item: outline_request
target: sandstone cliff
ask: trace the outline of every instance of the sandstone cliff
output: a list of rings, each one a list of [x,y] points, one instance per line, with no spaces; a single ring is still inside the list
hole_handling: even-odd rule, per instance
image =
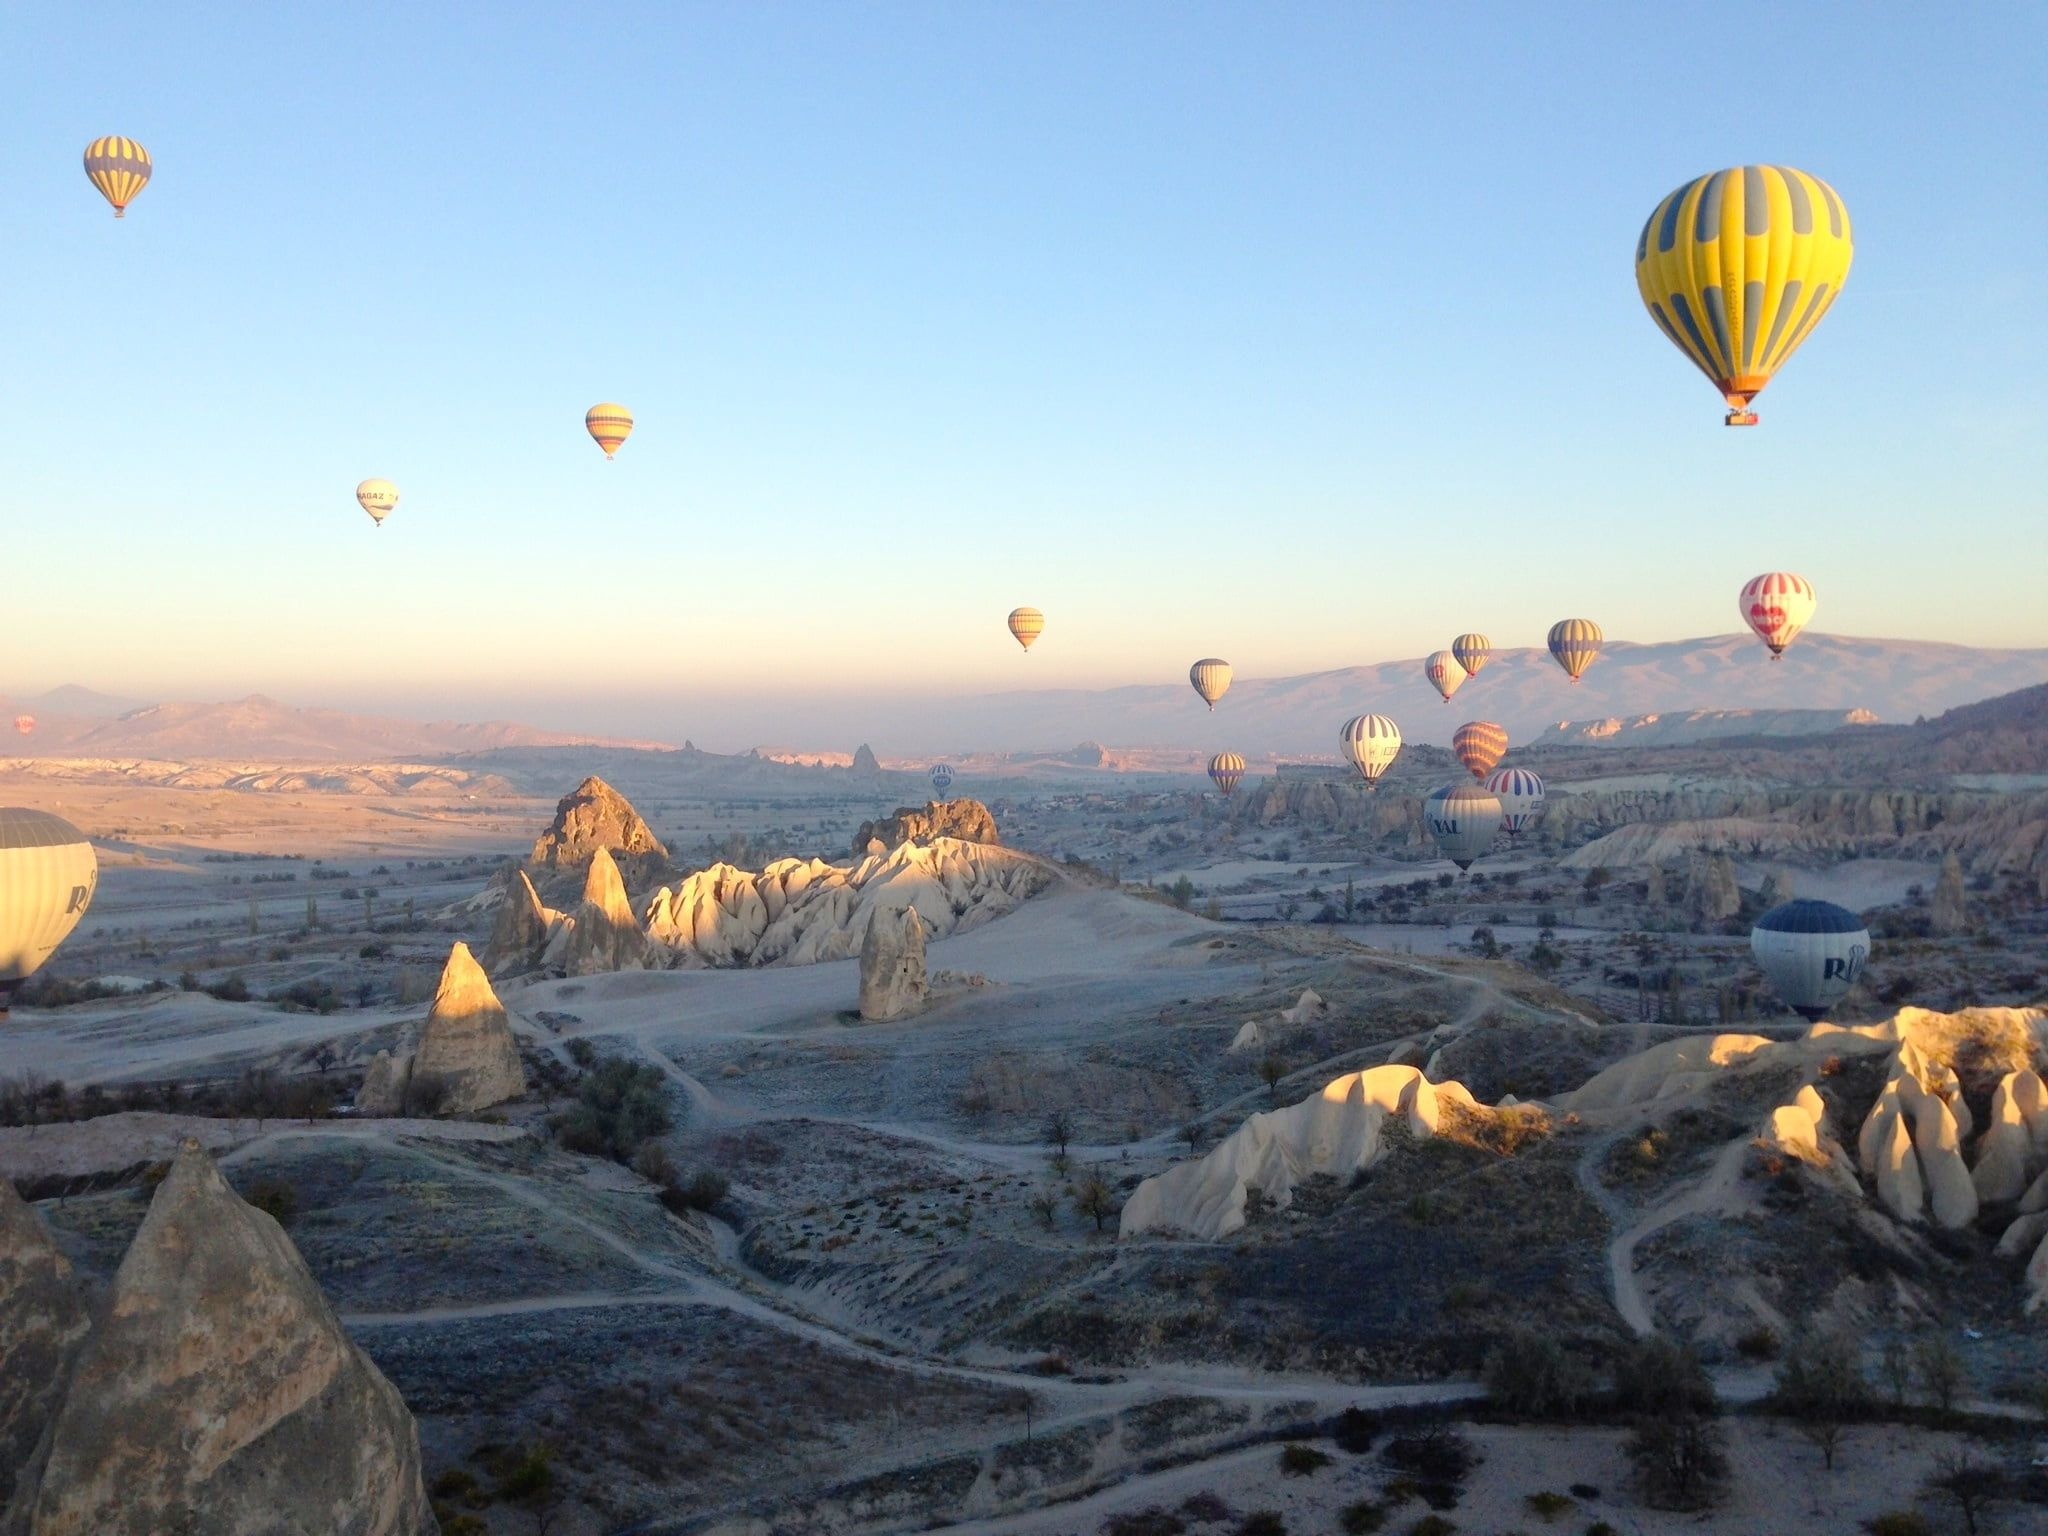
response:
[[[929,802],[924,808],[900,807],[889,817],[860,825],[852,841],[852,855],[858,859],[869,852],[871,843],[880,842],[885,853],[907,842],[944,838],[995,846],[1002,842],[992,815],[981,801],[965,798],[941,802]]]
[[[632,864],[665,862],[668,852],[627,800],[602,779],[591,775],[558,803],[554,821],[533,846],[531,861],[542,868],[580,867],[601,849]]]

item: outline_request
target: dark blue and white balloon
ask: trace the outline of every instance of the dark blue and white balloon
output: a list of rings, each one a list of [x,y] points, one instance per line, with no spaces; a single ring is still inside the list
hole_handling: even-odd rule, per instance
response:
[[[1756,923],[1750,936],[1753,955],[1784,1003],[1811,1021],[1820,1021],[1856,984],[1870,953],[1871,937],[1862,919],[1845,908],[1823,901],[1802,899],[1785,903],[1766,912]]]
[[[931,767],[929,776],[935,792],[942,796],[946,794],[954,780],[954,771],[948,764],[938,763]]]

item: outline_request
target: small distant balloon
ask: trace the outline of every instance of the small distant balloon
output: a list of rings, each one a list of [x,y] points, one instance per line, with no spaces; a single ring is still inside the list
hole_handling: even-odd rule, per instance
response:
[[[1425,799],[1423,821],[1444,855],[1462,871],[1487,851],[1504,818],[1501,803],[1495,796],[1469,783],[1438,788]]]
[[[387,479],[371,478],[361,482],[356,489],[356,498],[363,509],[379,527],[400,500],[398,488]]]
[[[954,779],[954,772],[948,764],[940,763],[931,767],[929,776],[934,789],[938,794],[943,795],[948,791]]]
[[[66,939],[90,905],[97,881],[97,861],[90,843],[78,829],[54,815],[26,808],[0,808],[0,1017],[4,1015],[15,988],[35,972]]]
[[[1211,758],[1208,765],[1208,775],[1224,796],[1229,796],[1241,781],[1246,771],[1246,760],[1237,753],[1225,751],[1218,753]]]
[[[1813,588],[1803,577],[1785,572],[1772,572],[1752,578],[1743,588],[1739,598],[1739,609],[1745,621],[1771,651],[1773,661],[1781,658],[1783,651],[1810,621],[1817,605],[1817,597]]]
[[[84,151],[84,167],[90,181],[112,206],[116,219],[125,217],[125,209],[147,184],[152,172],[152,162],[146,150],[134,140],[116,135],[95,139]]]
[[[1213,712],[1216,702],[1228,691],[1233,675],[1229,662],[1216,658],[1204,658],[1191,665],[1189,676],[1191,685]]]
[[[1424,661],[1425,674],[1431,684],[1439,693],[1446,704],[1469,675],[1451,650],[1440,650],[1430,654]]]
[[[1547,794],[1542,779],[1532,771],[1519,767],[1500,768],[1489,775],[1482,787],[1501,801],[1504,827],[1511,837],[1517,837],[1537,819]]]
[[[613,459],[617,450],[631,434],[635,423],[632,413],[622,405],[608,402],[594,405],[586,412],[585,421],[587,431],[603,450],[608,461]]]
[[[1483,782],[1496,766],[1508,747],[1508,735],[1504,727],[1489,721],[1469,721],[1457,728],[1453,740],[1453,752],[1477,782]]]
[[[31,714],[22,714],[15,717],[14,726],[17,732],[23,736],[28,736],[34,732],[37,722],[35,717]]]
[[[1402,738],[1396,723],[1381,714],[1366,714],[1349,720],[1340,730],[1340,746],[1345,756],[1357,770],[1370,791],[1376,790],[1378,781],[1389,769],[1401,750]]]
[[[1696,177],[1669,194],[1654,208],[1639,237],[1634,260],[1640,297],[1660,331],[1721,391],[1730,426],[1755,426],[1753,400],[1819,323],[1844,286],[1854,254],[1846,206],[1831,186],[1802,171],[1774,165],[1743,165]]]
[[[1550,653],[1575,686],[1585,670],[1598,656],[1604,637],[1598,624],[1588,619],[1574,618],[1559,621],[1550,628],[1547,642]]]
[[[1031,607],[1018,607],[1009,614],[1007,622],[1010,633],[1027,653],[1045,628],[1045,620],[1041,611]]]
[[[1872,942],[1862,918],[1844,908],[1824,901],[1800,899],[1773,908],[1757,920],[1750,937],[1753,956],[1784,1002],[1807,1019],[1817,1022],[1854,986],[1869,956]]]
[[[1476,676],[1483,668],[1490,656],[1491,645],[1489,639],[1482,634],[1467,632],[1455,638],[1451,647],[1452,654],[1461,667],[1470,675]]]

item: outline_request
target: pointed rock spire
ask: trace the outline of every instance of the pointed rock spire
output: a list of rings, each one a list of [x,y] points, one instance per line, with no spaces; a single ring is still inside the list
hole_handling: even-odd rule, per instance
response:
[[[4,1176],[0,1176],[0,1524],[22,1473],[29,1470],[40,1440],[57,1414],[70,1368],[90,1324],[82,1285],[33,1210]]]
[[[523,1068],[505,1011],[488,978],[465,944],[458,942],[452,946],[412,1065],[415,1091],[423,1081],[438,1084],[439,1111],[450,1114],[468,1114],[523,1095],[526,1090]]]

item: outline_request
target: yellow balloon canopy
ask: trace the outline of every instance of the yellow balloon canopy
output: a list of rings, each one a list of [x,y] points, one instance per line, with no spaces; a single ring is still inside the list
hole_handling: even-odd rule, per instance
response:
[[[84,152],[84,167],[90,180],[112,206],[116,218],[124,217],[126,207],[149,181],[153,164],[146,150],[134,140],[118,136],[108,136],[94,140]]]
[[[586,429],[610,460],[633,430],[634,420],[630,410],[616,403],[606,402],[592,406],[585,414]]]
[[[1846,281],[1853,253],[1849,216],[1833,188],[1805,172],[1780,166],[1747,165],[1698,176],[1666,196],[1653,211],[1639,236],[1635,267],[1640,296],[1660,330],[1722,391],[1731,427],[1757,424],[1751,402],[1825,315]]]

